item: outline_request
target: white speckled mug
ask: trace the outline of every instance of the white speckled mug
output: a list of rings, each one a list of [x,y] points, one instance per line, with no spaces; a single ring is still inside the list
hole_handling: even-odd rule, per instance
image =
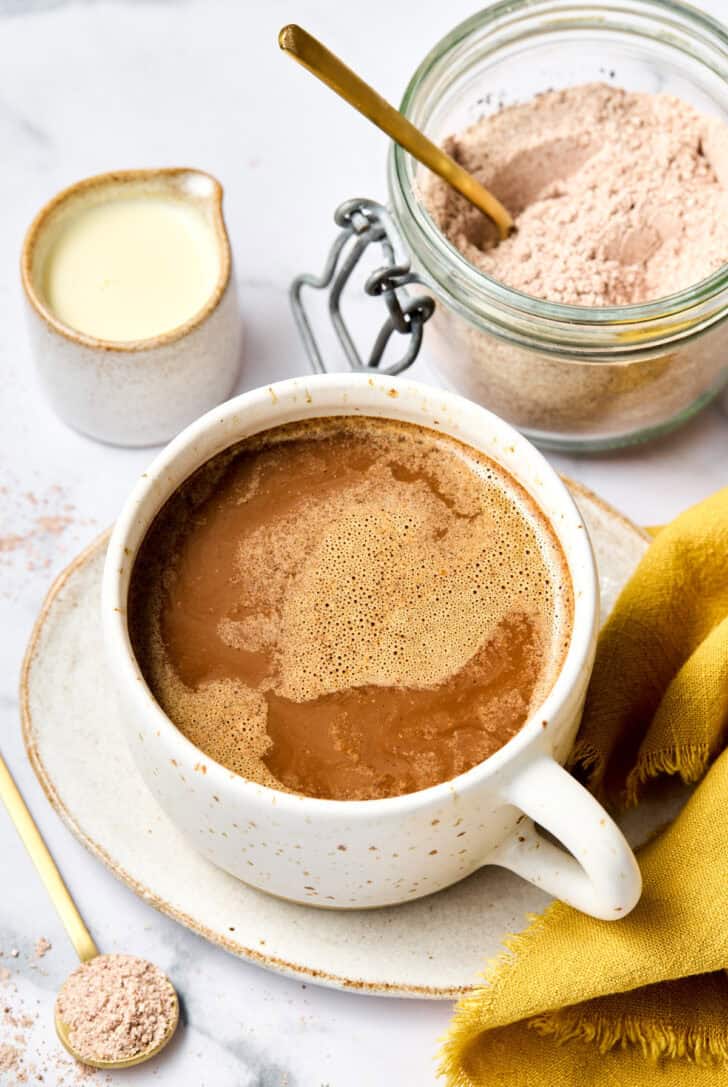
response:
[[[622,834],[593,797],[562,768],[576,733],[593,660],[598,622],[598,589],[593,556],[585,526],[566,488],[538,451],[506,423],[465,399],[414,382],[352,374],[333,374],[286,381],[241,395],[193,423],[160,454],[131,493],[110,539],[103,584],[103,619],[108,655],[124,707],[128,738],[139,769],[163,808],[205,857],[251,885],[293,901],[335,908],[362,908],[398,903],[440,890],[486,864],[502,865],[583,911],[605,920],[624,917],[640,898],[640,870]],[[356,414],[405,420],[447,433],[495,458],[527,489],[550,520],[567,559],[575,595],[573,631],[563,667],[546,700],[502,749],[461,776],[413,794],[367,801],[331,801],[284,793],[245,780],[208,758],[182,735],[152,697],[135,659],[127,632],[126,601],[135,557],[153,518],[177,487],[204,462],[243,437],[290,421],[339,414]],[[533,821],[543,826],[570,851],[559,848],[538,833]]]
[[[242,332],[239,304],[232,275],[232,260],[222,212],[222,187],[209,173],[183,168],[119,171],[88,178],[64,190],[41,209],[26,234],[21,257],[21,278],[26,298],[31,346],[40,380],[56,413],[73,428],[102,441],[129,446],[141,446],[165,442],[199,415],[231,394],[240,368]],[[216,283],[204,306],[184,323],[150,338],[125,342],[105,340],[76,331],[58,319],[46,302],[45,266],[55,238],[75,211],[121,196],[160,193],[197,207],[209,224],[215,241],[219,269]]]

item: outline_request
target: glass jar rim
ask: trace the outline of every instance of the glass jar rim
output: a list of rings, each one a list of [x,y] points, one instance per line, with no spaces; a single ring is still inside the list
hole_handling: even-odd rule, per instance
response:
[[[410,175],[414,165],[407,154],[398,144],[393,144],[390,156],[390,188],[396,185],[418,233],[437,257],[437,261],[479,295],[484,303],[499,305],[523,317],[594,329],[645,324],[659,318],[662,337],[670,332],[664,321],[683,315],[677,327],[684,330],[684,311],[702,311],[696,323],[703,324],[707,315],[710,323],[728,311],[728,263],[689,287],[647,302],[618,306],[591,307],[544,300],[510,287],[477,268],[441,232],[418,199]],[[443,67],[456,47],[475,32],[526,17],[565,12],[572,17],[574,27],[584,26],[595,30],[610,29],[604,18],[609,15],[653,17],[656,21],[674,27],[677,17],[682,31],[705,39],[706,34],[718,54],[728,58],[728,27],[694,7],[675,0],[586,0],[582,4],[570,0],[501,0],[458,24],[437,42],[417,67],[406,88],[400,106],[401,113],[410,118],[423,84],[437,66]],[[728,84],[728,63],[710,69]],[[692,53],[693,59],[707,66],[706,57]],[[669,44],[680,47],[672,37]]]

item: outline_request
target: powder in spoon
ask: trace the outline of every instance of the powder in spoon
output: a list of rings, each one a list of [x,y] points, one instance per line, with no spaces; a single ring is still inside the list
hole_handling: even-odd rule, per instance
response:
[[[473,265],[494,278],[522,292],[555,302],[593,306],[640,304],[690,287],[728,262],[728,127],[720,120],[700,115],[692,106],[672,96],[629,91],[603,84],[586,84],[540,94],[528,102],[505,108],[446,140],[444,148],[503,202],[514,216],[517,232],[499,245],[490,222],[438,177],[427,178],[423,202],[441,230]]]
[[[57,1001],[57,1015],[69,1029],[69,1040],[80,1059],[118,1061],[132,1058],[155,1047],[163,1040],[174,1023],[177,1015],[177,997],[167,977],[153,964],[141,958],[118,954],[109,954],[96,957],[78,967],[69,977],[60,992]]]

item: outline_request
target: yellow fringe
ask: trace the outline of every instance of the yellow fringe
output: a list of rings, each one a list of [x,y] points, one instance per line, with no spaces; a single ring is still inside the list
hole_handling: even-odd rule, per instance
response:
[[[615,1021],[599,1017],[594,1023],[581,1019],[575,1009],[544,1014],[528,1020],[528,1025],[544,1036],[552,1036],[559,1044],[574,1039],[597,1044],[602,1054],[618,1046],[639,1045],[645,1058],[685,1058],[703,1066],[728,1061],[728,1035],[718,1039],[703,1031],[691,1029],[679,1031],[650,1022],[642,1022],[628,1016]],[[449,1087],[479,1087],[462,1067],[462,1055],[483,1032],[491,1028],[490,1011],[514,961],[518,958],[526,937],[543,925],[555,903],[541,914],[529,915],[527,928],[503,941],[504,950],[485,965],[482,985],[458,1001],[449,1033],[440,1051],[439,1075],[446,1077]],[[679,775],[688,785],[704,775],[710,754],[708,743],[701,743],[686,747],[676,747],[643,755],[628,777],[626,785],[626,804],[630,806],[637,804],[642,786],[660,774]],[[569,761],[571,767],[578,766],[584,771],[588,787],[594,785],[593,779],[603,768],[603,756],[591,745],[577,742]]]
[[[679,774],[684,784],[691,784],[700,779],[705,773],[710,755],[710,749],[707,742],[700,742],[693,745],[667,748],[660,751],[653,751],[639,757],[636,765],[628,775],[625,790],[625,802],[628,807],[636,806],[639,801],[642,788],[648,781],[663,774],[670,775]]]
[[[605,761],[603,753],[593,745],[578,740],[569,757],[567,766],[571,770],[578,769],[582,771],[585,784],[591,789],[595,786],[594,777],[604,769]]]
[[[680,1029],[627,1016],[612,1020],[600,1016],[594,1021],[580,1016],[578,1007],[536,1017],[528,1022],[529,1027],[561,1044],[576,1040],[597,1045],[602,1055],[617,1047],[623,1049],[633,1045],[640,1047],[643,1057],[656,1061],[666,1058],[687,1060],[700,1065],[709,1066],[728,1061],[728,1033],[718,1038],[701,1029]]]
[[[485,1022],[502,985],[506,983],[509,968],[519,956],[522,944],[526,943],[526,936],[542,928],[548,915],[559,903],[550,904],[541,914],[527,914],[528,923],[522,932],[509,936],[503,940],[503,951],[488,961],[482,974],[483,983],[458,1001],[448,1034],[441,1049],[438,1076],[447,1077],[449,1087],[478,1087],[462,1067],[460,1058],[464,1050],[488,1028]],[[457,1041],[452,1037],[457,1034]]]
[[[633,807],[638,804],[644,786],[651,780],[661,775],[679,775],[685,784],[691,784],[701,779],[706,771],[710,757],[709,743],[702,742],[686,746],[672,747],[640,755],[636,764],[627,777],[624,793],[621,798],[611,798],[619,801],[618,806]],[[606,800],[600,781],[594,781],[604,768],[604,758],[597,748],[589,744],[577,741],[568,762],[568,768],[581,770],[586,785],[603,804]]]

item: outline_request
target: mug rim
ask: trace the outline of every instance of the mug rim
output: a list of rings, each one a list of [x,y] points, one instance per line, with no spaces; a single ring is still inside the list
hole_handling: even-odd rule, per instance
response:
[[[503,770],[546,734],[548,724],[557,719],[590,661],[599,615],[598,583],[595,560],[586,526],[570,493],[556,471],[530,441],[494,413],[455,393],[406,378],[341,372],[290,378],[242,393],[198,418],[175,437],[155,458],[131,490],[111,533],[105,561],[102,588],[102,621],[107,657],[117,681],[126,685],[135,711],[151,721],[156,734],[181,747],[196,761],[204,760],[209,779],[242,791],[249,800],[262,797],[285,812],[302,812],[302,805],[322,818],[393,815],[424,807],[478,787]],[[435,396],[439,406],[482,420],[489,436],[494,433],[517,456],[525,449],[556,495],[562,518],[571,513],[577,522],[567,542],[561,530],[526,483],[515,477],[544,515],[555,534],[565,558],[574,593],[574,612],[567,652],[552,687],[515,734],[502,747],[464,773],[420,790],[390,797],[355,800],[326,799],[279,790],[245,778],[228,769],[190,741],[157,702],[143,676],[130,642],[127,620],[128,583],[138,551],[155,516],[171,496],[193,472],[233,443],[291,420],[349,414],[409,421],[394,407],[405,394],[415,403],[414,411],[426,418],[425,404]],[[171,484],[172,470],[186,452],[201,444],[219,425],[267,407],[274,417],[278,406],[285,402],[300,403],[301,413],[248,430],[242,425],[240,434],[201,456],[182,478]],[[345,393],[368,389],[382,392],[381,410],[344,399],[339,410],[324,406],[318,412],[310,390],[318,388]],[[513,476],[514,472],[493,452],[454,432],[446,422],[434,427],[423,418],[418,423],[469,445],[495,460]],[[156,503],[153,513],[143,515],[144,530],[134,548],[128,546],[129,537],[136,531],[141,513],[153,499]]]

